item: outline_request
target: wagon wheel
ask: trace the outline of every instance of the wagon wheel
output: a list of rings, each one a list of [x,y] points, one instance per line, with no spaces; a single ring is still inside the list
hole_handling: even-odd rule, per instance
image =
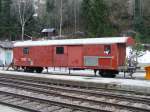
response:
[[[41,73],[43,70],[43,68],[41,67],[39,67],[35,69],[37,73]]]
[[[35,70],[31,67],[26,67],[25,69],[24,67],[24,72],[28,72],[33,73],[34,71]]]
[[[115,78],[116,76],[117,75],[112,72],[108,71],[99,71],[99,75],[102,77],[107,78]]]
[[[28,72],[33,73],[34,71],[34,69],[33,68],[29,68],[28,71]]]

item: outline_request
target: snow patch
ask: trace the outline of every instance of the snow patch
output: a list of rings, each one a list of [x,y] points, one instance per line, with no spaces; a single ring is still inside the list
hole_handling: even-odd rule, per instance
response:
[[[150,51],[146,50],[148,51],[145,51],[143,56],[139,57],[138,58],[138,62],[141,63],[150,63]],[[131,47],[127,47],[126,50],[126,57],[130,57],[129,56],[131,50]]]

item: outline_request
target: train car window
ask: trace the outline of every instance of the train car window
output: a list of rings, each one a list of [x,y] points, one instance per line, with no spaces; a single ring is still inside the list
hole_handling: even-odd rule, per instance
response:
[[[64,47],[56,47],[56,54],[64,54]]]
[[[29,54],[29,48],[23,48],[23,54]]]
[[[104,48],[104,54],[108,54],[106,55],[111,54],[111,46],[109,45],[105,45]]]

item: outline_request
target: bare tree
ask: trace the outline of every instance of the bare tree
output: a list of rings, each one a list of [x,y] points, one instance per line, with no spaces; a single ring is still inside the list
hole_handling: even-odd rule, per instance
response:
[[[55,27],[58,31],[59,36],[60,38],[63,34],[67,34],[75,32],[79,30],[79,25],[80,9],[82,1],[83,0],[47,0],[46,5],[46,6],[48,10],[46,10],[45,16],[41,17],[43,20],[44,26],[47,27]]]
[[[63,1],[61,0],[60,7],[60,33],[59,34],[61,38],[62,34],[62,23],[63,19],[62,21],[63,17],[62,18],[63,14]]]
[[[75,34],[77,31],[77,2],[78,1],[74,0],[74,26]]]
[[[33,0],[14,0],[13,5],[14,13],[16,16],[21,26],[21,37],[23,41],[24,39],[24,37],[25,27],[30,18],[33,17],[34,13],[33,2]]]

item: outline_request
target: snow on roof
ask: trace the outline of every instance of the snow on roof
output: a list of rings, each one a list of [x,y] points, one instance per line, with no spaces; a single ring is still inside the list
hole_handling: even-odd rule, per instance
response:
[[[49,29],[44,29],[43,28],[42,33],[53,32],[56,30],[53,28],[47,28]]]
[[[14,45],[14,47],[31,46],[40,46],[55,45],[77,45],[92,44],[106,44],[121,43],[126,43],[129,37],[113,37],[109,38],[111,37],[107,38],[106,37],[104,38],[93,38],[77,39],[71,39],[55,40],[48,40],[32,41],[33,40],[28,41],[16,42]]]

